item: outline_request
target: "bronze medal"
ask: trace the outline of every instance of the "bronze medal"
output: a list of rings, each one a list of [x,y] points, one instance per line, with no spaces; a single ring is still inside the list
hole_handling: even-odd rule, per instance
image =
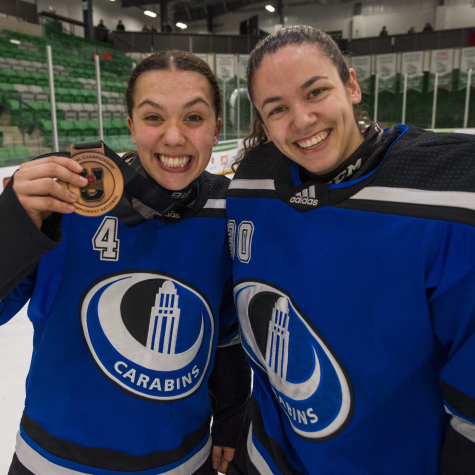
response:
[[[86,186],[79,188],[70,184],[66,184],[68,189],[79,197],[76,203],[73,204],[76,213],[83,216],[89,216],[93,217],[103,215],[112,210],[118,203],[122,195],[124,187],[124,182],[122,174],[118,167],[113,160],[105,155],[103,147],[98,149],[76,149],[71,144],[71,158],[82,166],[83,170],[80,175],[87,178],[88,182]]]

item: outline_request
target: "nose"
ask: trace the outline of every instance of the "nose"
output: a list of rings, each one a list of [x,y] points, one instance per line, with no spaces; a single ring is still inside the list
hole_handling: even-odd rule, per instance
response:
[[[296,103],[298,104],[294,104],[291,110],[291,124],[293,129],[297,131],[301,131],[313,125],[317,122],[317,116],[316,112],[309,107],[304,104]]]
[[[180,124],[175,122],[165,123],[165,126],[163,136],[163,140],[164,144],[170,147],[174,147],[184,145],[186,141],[186,139]]]

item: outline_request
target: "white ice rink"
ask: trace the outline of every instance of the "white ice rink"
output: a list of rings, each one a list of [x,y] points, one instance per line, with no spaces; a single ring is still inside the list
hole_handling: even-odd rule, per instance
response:
[[[27,317],[25,305],[22,311],[6,324],[0,327],[0,448],[0,475],[7,475],[14,451],[16,434],[17,434],[24,404],[25,394],[25,382],[30,362],[32,351],[32,341],[33,335],[32,326]]]

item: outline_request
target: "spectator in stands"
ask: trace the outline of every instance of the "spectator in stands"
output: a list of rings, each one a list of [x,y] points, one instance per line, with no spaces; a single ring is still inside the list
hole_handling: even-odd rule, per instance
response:
[[[433,28],[429,22],[426,22],[424,27],[422,31],[425,32],[429,32],[433,31]]]
[[[97,28],[99,28],[106,29],[107,31],[107,27],[104,24],[104,20],[102,18],[97,26]]]
[[[144,24],[143,29],[142,27],[142,32],[148,32],[150,31],[147,25],[148,24]]]
[[[166,22],[168,21],[163,21],[161,31],[164,32],[172,32],[172,27]]]
[[[116,27],[116,31],[125,31],[125,27],[122,22],[119,18],[118,23]]]
[[[150,30],[150,31],[155,32],[157,32],[158,31],[155,26],[156,25],[152,24]]]
[[[415,32],[415,27],[413,26],[411,26],[407,33],[410,34],[414,34]]]
[[[379,36],[387,36],[388,34],[388,30],[387,32],[386,26],[383,26],[381,31],[380,32]]]

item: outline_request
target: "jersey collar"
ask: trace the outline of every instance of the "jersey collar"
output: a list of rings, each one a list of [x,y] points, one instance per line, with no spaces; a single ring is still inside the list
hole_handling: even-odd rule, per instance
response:
[[[404,136],[409,127],[404,125],[400,125],[393,129],[394,134],[387,146],[381,149],[374,165],[371,170],[363,175],[351,180],[336,184],[323,183],[316,180],[303,183],[300,179],[299,166],[284,155],[281,154],[277,163],[274,178],[275,190],[280,199],[293,208],[299,211],[304,212],[312,210],[320,207],[336,205],[356,194],[373,180],[375,173],[384,161],[394,144]],[[392,129],[388,128],[383,131],[386,135]]]

